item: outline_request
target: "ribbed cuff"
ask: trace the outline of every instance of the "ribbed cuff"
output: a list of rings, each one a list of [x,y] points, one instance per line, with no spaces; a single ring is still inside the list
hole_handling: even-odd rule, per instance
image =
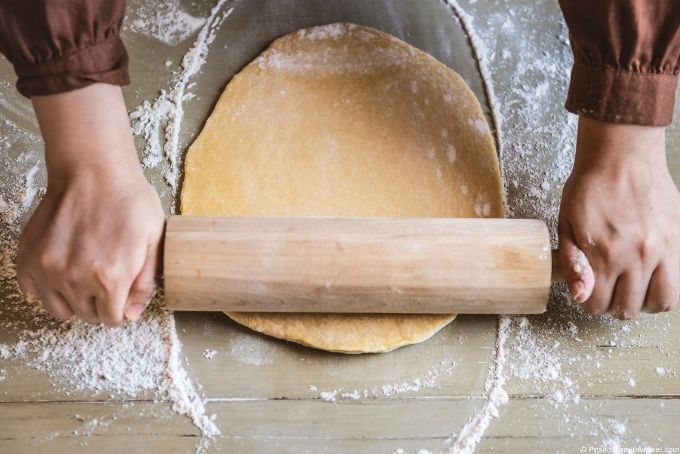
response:
[[[114,35],[106,40],[93,46],[80,50],[76,53],[42,63],[19,65],[15,65],[15,70],[18,76],[17,87],[18,91],[25,96],[43,96],[71,91],[80,88],[96,83],[106,83],[114,85],[125,85],[129,84],[128,65],[128,56],[122,41],[118,35]]]
[[[573,113],[598,120],[609,122],[654,126],[666,126],[672,122],[678,76],[667,74],[632,72],[610,67],[590,67],[576,62],[572,69],[571,80],[565,108]]]

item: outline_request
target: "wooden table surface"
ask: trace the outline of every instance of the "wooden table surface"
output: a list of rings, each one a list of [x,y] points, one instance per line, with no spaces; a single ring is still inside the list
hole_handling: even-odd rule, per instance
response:
[[[204,388],[208,414],[214,414],[222,435],[207,445],[207,452],[350,452],[354,453],[446,451],[469,419],[478,414],[488,402],[486,383],[498,339],[498,316],[461,316],[427,342],[380,355],[348,356],[321,352],[259,335],[237,325],[222,314],[184,314],[175,315],[190,377]],[[512,318],[503,346],[507,401],[487,428],[476,452],[591,452],[605,446],[669,448],[680,449],[680,381],[675,371],[680,370],[680,312],[623,323],[584,316],[557,295],[544,315]],[[187,418],[171,412],[169,402],[156,402],[150,394],[126,400],[83,392],[64,393],[55,388],[47,376],[16,361],[0,361],[0,452],[193,452],[200,440],[198,431]],[[128,31],[126,35],[132,58],[133,85],[125,90],[129,107],[151,98],[171,77],[158,69],[167,58],[176,63],[186,51],[192,39],[170,47],[146,36]],[[227,79],[223,72],[233,73],[253,56],[243,54],[226,62],[208,60],[207,68],[198,78],[199,102],[187,108],[187,121],[181,134],[183,147],[194,137]],[[457,52],[435,47],[428,50],[463,73],[481,99],[485,94],[464,34],[450,16],[436,19],[447,23]],[[217,37],[238,47],[237,37],[251,35],[264,44],[283,29],[250,27],[248,20],[265,20],[248,13],[241,0]],[[11,120],[36,131],[29,104],[11,91],[12,71],[6,61],[0,61],[0,109],[11,104]],[[549,33],[560,29],[556,2],[512,2],[517,10],[535,9],[539,29]],[[505,2],[460,2],[480,28],[495,14],[509,14]],[[669,159],[676,182],[680,180],[680,111],[668,133]],[[406,15],[412,23],[426,22],[443,4],[425,1],[422,16]],[[159,174],[151,175],[168,206],[171,197]],[[403,36],[426,47],[432,38],[404,31]],[[510,76],[498,72],[493,75],[497,91]],[[528,370],[555,371],[555,376],[522,375]],[[15,333],[0,332],[0,343],[15,341]],[[414,8],[414,3],[385,0],[399,8]],[[205,14],[208,5],[197,5],[195,14]],[[207,348],[218,352],[210,360],[203,355]],[[305,19],[310,23],[328,20],[310,16]],[[0,120],[0,136],[10,127]],[[130,9],[141,7],[142,1],[132,1]],[[399,36],[398,26],[384,26]],[[559,109],[561,100],[556,97],[552,109]]]

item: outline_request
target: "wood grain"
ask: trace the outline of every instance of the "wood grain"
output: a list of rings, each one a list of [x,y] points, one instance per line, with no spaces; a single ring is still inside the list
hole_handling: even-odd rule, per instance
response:
[[[167,306],[173,310],[196,311],[226,311],[358,313],[464,313],[493,314],[540,313],[545,310],[551,279],[551,259],[547,227],[542,221],[501,219],[385,218],[257,218],[171,216],[167,222],[164,261],[164,283]]]

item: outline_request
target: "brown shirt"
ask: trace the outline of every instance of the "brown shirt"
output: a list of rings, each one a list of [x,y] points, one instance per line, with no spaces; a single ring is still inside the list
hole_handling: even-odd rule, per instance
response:
[[[129,84],[127,53],[119,35],[125,12],[126,0],[0,0],[0,50],[13,64],[18,77],[17,89],[26,96],[55,94],[81,88],[94,83],[101,82],[118,85]]]
[[[575,58],[566,106],[569,111],[580,115],[611,122],[662,126],[671,123],[680,63],[680,0],[559,0],[569,29],[572,48]],[[0,50],[13,64],[18,76],[17,89],[26,96],[55,94],[83,87],[98,82],[123,85],[129,83],[126,52],[119,35],[125,8],[125,0],[0,0]]]

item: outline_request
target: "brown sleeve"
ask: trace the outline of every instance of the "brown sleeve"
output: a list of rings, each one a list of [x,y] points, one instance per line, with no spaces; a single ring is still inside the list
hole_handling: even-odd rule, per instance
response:
[[[129,83],[127,68],[128,56],[119,35],[125,11],[125,0],[0,0],[0,52],[6,56],[13,65],[18,78],[17,89],[25,96],[54,94],[73,90],[98,82],[120,85]]]
[[[559,0],[569,31],[574,60],[566,106],[570,112],[607,122],[662,126],[668,125],[672,120],[678,76],[680,69],[680,0]]]

